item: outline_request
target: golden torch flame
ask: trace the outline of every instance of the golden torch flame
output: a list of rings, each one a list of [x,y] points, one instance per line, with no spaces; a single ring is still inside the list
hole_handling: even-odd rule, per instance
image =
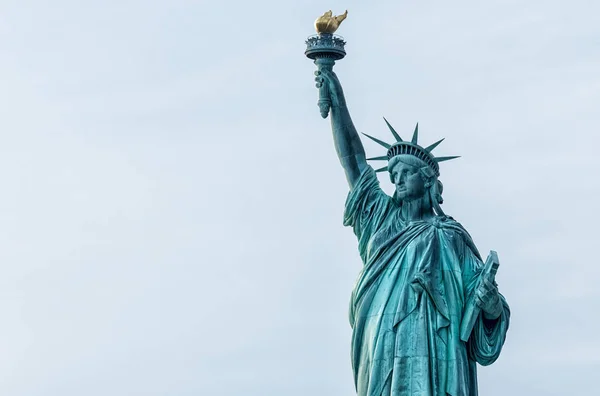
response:
[[[338,16],[332,16],[332,11],[330,10],[323,14],[323,15],[316,19],[315,24],[316,31],[320,34],[323,33],[333,34],[338,28],[342,21],[347,17],[348,12],[346,9],[345,13]]]

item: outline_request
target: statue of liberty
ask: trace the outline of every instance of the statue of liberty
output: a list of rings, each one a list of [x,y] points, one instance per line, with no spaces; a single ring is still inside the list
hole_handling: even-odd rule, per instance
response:
[[[442,211],[442,184],[439,180],[439,163],[457,157],[436,157],[431,153],[442,140],[425,147],[418,144],[418,125],[409,141],[404,141],[389,123],[385,121],[396,141],[390,144],[367,135],[387,149],[386,155],[368,159],[387,161],[387,166],[375,170],[368,164],[363,146],[350,116],[340,82],[332,69],[334,61],[317,59],[317,86],[320,91],[320,105],[323,117],[330,115],[335,147],[350,189],[345,205],[344,225],[352,227],[358,240],[359,253],[364,264],[351,295],[349,318],[352,329],[351,358],[356,389],[359,396],[473,396],[478,394],[476,364],[490,365],[499,357],[508,328],[510,313],[508,305],[498,290],[494,277],[498,264],[494,251],[484,263],[471,237],[461,225]],[[383,192],[376,176],[377,171],[387,172],[396,189],[392,197]]]

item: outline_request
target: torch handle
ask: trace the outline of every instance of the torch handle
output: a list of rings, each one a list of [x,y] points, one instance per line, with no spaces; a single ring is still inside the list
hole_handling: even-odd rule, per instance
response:
[[[323,84],[323,80],[322,80],[316,84],[319,89],[319,96],[318,105],[322,118],[327,118],[331,107],[331,97],[329,87],[327,84]],[[318,58],[314,61],[317,67],[317,72],[314,73],[319,76],[323,70],[332,71],[335,60],[328,58]]]
[[[327,118],[329,111],[331,107],[331,100],[329,96],[329,87],[326,85],[322,85],[319,90],[319,94],[318,107],[319,107],[322,118]]]

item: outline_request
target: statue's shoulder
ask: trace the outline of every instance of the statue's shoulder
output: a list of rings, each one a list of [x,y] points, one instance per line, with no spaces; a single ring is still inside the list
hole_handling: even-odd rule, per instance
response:
[[[465,239],[472,240],[469,234],[466,230],[460,223],[450,216],[444,215],[442,216],[435,216],[432,220],[432,224],[437,228],[441,229],[447,234],[453,236],[457,235]]]
[[[442,216],[434,216],[431,220],[432,225],[438,228],[445,229],[450,229],[455,228],[464,229],[460,223],[450,216],[444,215],[440,215]]]
[[[472,238],[465,228],[457,221],[453,218],[449,216],[436,216],[432,221],[436,227],[442,230],[447,239],[453,242],[452,244],[456,249],[461,250],[465,246],[469,248],[479,259],[480,257],[479,253],[474,243]]]

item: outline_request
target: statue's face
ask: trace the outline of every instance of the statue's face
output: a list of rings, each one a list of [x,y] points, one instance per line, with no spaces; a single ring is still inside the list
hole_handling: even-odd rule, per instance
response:
[[[408,201],[414,200],[423,197],[426,192],[425,183],[419,168],[399,161],[395,161],[389,170],[391,179],[396,187],[396,194],[398,199]]]

